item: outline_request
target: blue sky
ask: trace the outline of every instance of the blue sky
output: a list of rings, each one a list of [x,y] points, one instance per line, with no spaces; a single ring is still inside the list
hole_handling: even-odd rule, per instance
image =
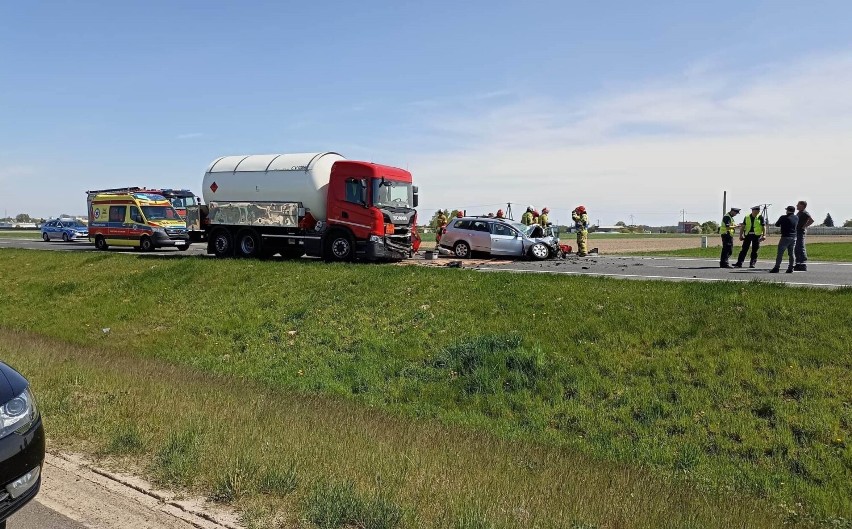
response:
[[[0,211],[48,216],[62,212],[83,213],[85,189],[117,185],[182,186],[198,191],[204,169],[214,157],[230,154],[334,150],[346,156],[410,168],[420,185],[424,214],[437,207],[465,207],[485,211],[507,201],[550,206],[560,217],[582,202],[605,224],[628,219],[655,224],[676,222],[682,208],[699,221],[717,217],[723,188],[744,208],[755,202],[787,203],[809,197],[815,216],[830,211],[836,219],[852,217],[851,193],[852,87],[852,3],[846,2],[341,2],[81,2],[4,2],[0,48]]]

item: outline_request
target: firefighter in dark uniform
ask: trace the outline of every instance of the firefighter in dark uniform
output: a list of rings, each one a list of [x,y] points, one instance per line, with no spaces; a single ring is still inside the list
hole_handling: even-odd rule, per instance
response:
[[[760,213],[760,206],[755,206],[751,208],[751,213],[745,217],[743,224],[740,231],[740,240],[743,244],[736,263],[733,267],[740,268],[743,266],[744,260],[751,246],[751,252],[749,268],[755,268],[761,241],[765,241],[765,220]]]
[[[732,268],[729,259],[733,252],[734,236],[737,226],[733,218],[741,211],[739,208],[731,208],[729,212],[723,216],[722,222],[720,226],[720,233],[722,241],[722,248],[720,260],[720,268]]]

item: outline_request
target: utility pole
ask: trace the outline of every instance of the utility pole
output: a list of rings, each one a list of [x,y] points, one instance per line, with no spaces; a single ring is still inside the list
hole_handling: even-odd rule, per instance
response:
[[[630,219],[630,225],[633,226],[634,224],[634,215],[632,214],[629,215]]]
[[[723,215],[727,213],[728,212],[727,205],[727,191],[724,191],[723,194],[723,209],[722,213]]]
[[[685,209],[680,210],[680,212],[682,215],[682,222],[685,223],[685,217],[686,213],[687,213]]]

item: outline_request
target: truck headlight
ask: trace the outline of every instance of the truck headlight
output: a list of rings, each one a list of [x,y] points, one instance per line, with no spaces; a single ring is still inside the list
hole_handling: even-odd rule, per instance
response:
[[[369,241],[373,243],[381,243],[383,242],[381,237],[375,235],[371,235]]]
[[[0,407],[0,438],[4,438],[14,432],[20,433],[24,433],[35,423],[39,416],[38,410],[35,399],[31,392],[27,389],[20,395],[12,399]]]

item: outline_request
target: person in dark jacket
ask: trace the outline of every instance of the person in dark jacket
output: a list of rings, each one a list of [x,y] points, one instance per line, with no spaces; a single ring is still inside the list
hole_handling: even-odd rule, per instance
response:
[[[807,253],[805,243],[806,229],[814,223],[814,219],[806,210],[808,204],[807,201],[802,200],[797,203],[797,215],[798,219],[795,250],[796,264],[794,268],[795,271],[807,271]]]
[[[794,269],[794,250],[796,242],[796,230],[798,222],[798,218],[796,215],[796,209],[793,205],[786,208],[786,215],[781,216],[775,224],[775,226],[779,227],[781,232],[781,237],[779,241],[775,266],[769,273],[779,273],[782,260],[785,252],[788,252],[789,264],[786,273],[793,273]]]

